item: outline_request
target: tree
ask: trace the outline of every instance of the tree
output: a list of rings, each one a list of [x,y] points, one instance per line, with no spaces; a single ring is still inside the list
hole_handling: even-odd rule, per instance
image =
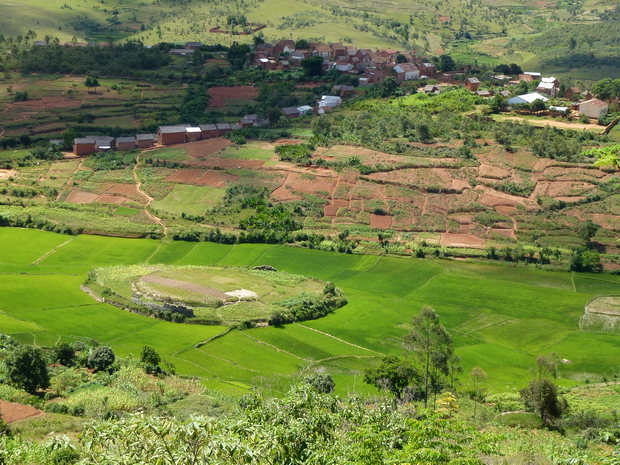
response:
[[[454,61],[450,55],[444,55],[446,54],[439,56],[438,70],[442,72],[447,72],[452,71],[456,69],[456,65]]]
[[[317,57],[313,57],[302,59],[301,64],[306,73],[311,77],[314,76],[320,76],[323,72],[323,58],[318,56]]]
[[[75,357],[75,350],[69,343],[63,342],[57,344],[54,348],[54,357],[56,362],[62,365],[67,366],[71,366]]]
[[[328,394],[332,392],[335,388],[335,383],[331,375],[327,374],[315,373],[304,378],[304,382],[309,385],[316,389],[320,393]]]
[[[536,360],[537,368],[537,378],[540,379],[557,378],[558,374],[558,369],[559,357],[557,353],[553,352],[545,356],[546,355],[542,355],[538,356]]]
[[[532,102],[532,103],[530,107],[532,111],[542,111],[546,110],[547,107],[545,103],[542,99],[537,99]]]
[[[570,50],[573,51],[574,51],[577,45],[577,42],[575,38],[573,37],[572,36],[569,40],[568,45]]]
[[[578,236],[583,240],[585,246],[591,248],[591,240],[596,234],[600,228],[600,225],[592,222],[589,218],[586,222],[581,224],[578,229]]]
[[[394,76],[388,76],[383,80],[379,86],[379,92],[381,97],[386,98],[392,96],[398,87],[398,83]]]
[[[328,136],[330,133],[332,125],[328,117],[324,115],[320,115],[319,117],[312,119],[311,126],[313,132],[315,136]]]
[[[609,78],[605,78],[596,82],[592,87],[592,91],[594,95],[598,98],[602,100],[608,100],[612,98],[615,94],[614,89],[615,88],[613,80]]]
[[[50,380],[46,362],[42,351],[40,348],[32,346],[19,346],[12,350],[6,360],[7,376],[10,383],[25,390],[33,395],[39,387],[45,389],[49,386]]]
[[[160,362],[161,362],[161,358],[157,351],[153,348],[145,345],[142,349],[140,359],[142,363],[148,366],[155,367],[159,366]]]
[[[596,252],[585,247],[576,247],[573,251],[569,264],[569,271],[583,271],[602,272],[602,266],[600,260],[600,255]]]
[[[428,125],[424,123],[418,125],[416,129],[418,134],[418,138],[420,142],[426,143],[428,142],[432,142],[433,139]]]
[[[379,389],[387,390],[393,393],[397,399],[401,399],[403,393],[406,388],[420,382],[421,378],[418,372],[411,362],[394,355],[390,355],[382,358],[381,364],[378,367],[366,370],[364,374],[364,382],[375,386]]]
[[[405,55],[401,54],[397,54],[396,59],[396,63],[398,64],[402,63],[406,63],[407,61],[407,59]]]
[[[480,366],[475,366],[469,374],[469,378],[470,377],[474,383],[474,409],[473,418],[475,421],[476,415],[476,409],[478,401],[481,395],[479,388],[479,384],[483,381],[487,379],[487,374]]]
[[[100,85],[98,80],[97,77],[93,76],[88,76],[85,81],[84,84],[89,89],[94,87],[96,92],[96,88]]]
[[[308,50],[310,47],[308,40],[304,39],[298,39],[295,44],[295,48],[299,50]]]
[[[449,375],[449,361],[454,352],[450,335],[443,325],[439,322],[439,318],[434,309],[426,305],[413,319],[413,329],[404,338],[405,345],[413,354],[418,363],[423,381],[425,400],[425,407],[427,407],[431,385],[434,385],[435,393],[438,387],[441,375],[445,376]]]
[[[538,414],[545,425],[549,422],[559,417],[568,410],[568,405],[565,399],[558,395],[558,387],[554,382],[546,378],[541,379],[535,379],[531,380],[528,387],[521,390],[520,394],[527,410]]]
[[[110,347],[104,346],[101,346],[94,348],[88,357],[87,362],[87,366],[92,369],[99,371],[106,370],[114,363],[115,359],[115,355],[113,351]]]
[[[508,105],[507,106],[507,102],[500,94],[496,94],[491,101],[490,106],[492,112],[494,113],[498,113],[506,109]]]

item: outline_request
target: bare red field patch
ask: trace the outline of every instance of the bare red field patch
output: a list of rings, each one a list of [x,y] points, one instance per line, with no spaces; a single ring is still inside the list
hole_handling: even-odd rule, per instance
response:
[[[503,179],[507,178],[511,176],[511,171],[498,167],[492,165],[482,164],[479,168],[479,172],[482,177],[494,178],[499,179]]]
[[[221,169],[251,169],[255,170],[261,168],[265,161],[259,160],[229,159],[215,158],[209,158],[205,160],[185,162],[184,165],[199,167]]]
[[[584,199],[585,199],[585,197],[581,197],[577,196],[578,197],[555,197],[554,200],[558,201],[562,201],[568,203],[572,203],[580,201]]]
[[[252,86],[239,86],[237,87],[212,87],[206,92],[210,95],[209,106],[213,108],[227,106],[227,100],[253,100],[258,95],[259,89]]]
[[[132,184],[114,184],[105,191],[105,194],[118,194],[127,196],[131,196],[137,194],[136,185]]]
[[[130,199],[121,196],[113,195],[101,195],[96,201],[99,203],[109,203],[114,204],[121,205]]]
[[[206,185],[214,187],[222,187],[231,182],[238,180],[241,177],[218,171],[207,171],[204,175],[197,178],[193,180],[193,184],[197,184]]]
[[[181,169],[175,171],[163,180],[169,182],[187,183],[191,183],[192,181],[203,173],[203,169]]]
[[[66,200],[66,202],[70,203],[85,204],[95,202],[99,197],[99,195],[94,193],[86,192],[75,189],[71,191]]]
[[[324,206],[324,216],[331,217],[336,217],[339,209],[345,207],[349,207],[350,202],[345,200],[335,199],[329,205]]]
[[[213,138],[184,144],[183,146],[191,157],[199,159],[208,157],[216,153],[229,146],[234,145],[231,141],[223,138]]]
[[[3,419],[6,423],[10,423],[28,418],[39,416],[44,414],[44,412],[31,406],[22,404],[9,402],[0,399],[0,412]]]
[[[480,248],[484,248],[485,241],[477,237],[467,234],[445,233],[441,233],[441,245],[449,247],[459,247]]]
[[[510,214],[515,212],[519,210],[516,207],[512,206],[499,205],[495,207],[496,211],[503,214]]]
[[[484,193],[479,196],[478,202],[483,205],[491,207],[506,206],[515,208],[518,204],[517,202],[511,199],[499,197]]]
[[[376,229],[391,229],[393,222],[393,217],[388,215],[381,215],[371,214],[370,216],[371,224],[371,228]]]

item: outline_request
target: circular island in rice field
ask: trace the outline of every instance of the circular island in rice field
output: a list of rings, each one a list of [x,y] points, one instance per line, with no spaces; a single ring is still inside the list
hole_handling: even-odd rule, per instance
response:
[[[96,268],[90,272],[82,289],[99,300],[133,312],[175,322],[184,323],[250,327],[276,325],[319,318],[345,305],[347,301],[341,290],[332,283],[305,276],[278,271],[267,265],[252,268],[232,267],[200,266],[133,265]]]

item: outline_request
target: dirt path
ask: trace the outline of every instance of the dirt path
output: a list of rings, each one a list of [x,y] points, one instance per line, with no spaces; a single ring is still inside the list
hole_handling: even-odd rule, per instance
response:
[[[380,353],[375,351],[344,340],[337,337],[329,333],[324,332],[308,326],[306,326],[300,323],[292,323],[306,329],[312,331],[319,333],[323,335],[331,338],[348,345],[377,354],[381,355]]]
[[[82,159],[79,164],[78,166],[73,173],[68,179],[63,189],[59,190],[56,200],[58,202],[60,198],[64,191],[65,192],[68,188],[69,190],[70,183],[74,181],[73,177],[81,168],[85,159]]]
[[[33,262],[31,265],[37,265],[43,260],[55,252],[62,247],[69,243],[73,241],[76,236],[73,236],[73,237],[64,242],[46,253]]]
[[[595,124],[571,123],[559,121],[551,120],[533,120],[525,118],[519,117],[508,117],[506,118],[502,118],[502,121],[507,120],[511,120],[522,121],[538,126],[549,126],[567,129],[585,129],[590,130],[594,132],[602,132],[606,128]]]
[[[137,171],[136,171],[139,164],[140,158],[142,154],[140,154],[136,159],[136,163],[134,166],[132,171],[138,193],[142,195],[147,201],[146,205],[144,206],[144,210],[148,217],[152,219],[155,222],[161,225],[163,229],[164,238],[167,234],[168,230],[164,222],[158,217],[154,215],[148,211],[148,206],[155,200],[145,192],[141,190],[141,182],[138,180]]]

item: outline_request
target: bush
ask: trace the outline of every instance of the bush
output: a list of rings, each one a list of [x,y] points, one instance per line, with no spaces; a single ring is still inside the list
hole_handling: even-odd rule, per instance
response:
[[[87,360],[87,366],[92,369],[99,371],[106,370],[113,364],[115,360],[115,356],[114,352],[110,347],[104,346],[99,346],[92,350]]]

